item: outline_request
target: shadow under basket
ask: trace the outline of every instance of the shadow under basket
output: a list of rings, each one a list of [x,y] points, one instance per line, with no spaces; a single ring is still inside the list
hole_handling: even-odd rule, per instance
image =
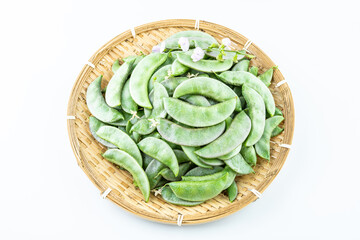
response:
[[[270,58],[255,45],[239,33],[225,27],[210,22],[180,19],[174,19],[150,23],[137,27],[133,31],[129,30],[119,35],[103,46],[91,57],[78,76],[72,90],[68,105],[67,116],[67,126],[71,145],[76,157],[78,164],[89,178],[105,197],[126,210],[147,219],[164,223],[175,224],[195,224],[208,222],[225,217],[241,209],[257,199],[259,195],[266,189],[280,171],[288,155],[293,136],[294,126],[294,107],[291,92],[280,71],[276,68],[270,89],[274,97],[276,105],[283,112],[285,120],[279,125],[285,129],[280,135],[271,139],[271,162],[258,158],[257,166],[253,169],[257,173],[236,177],[239,194],[232,204],[228,201],[228,197],[222,194],[200,205],[192,207],[177,206],[167,203],[158,195],[151,194],[149,202],[145,202],[139,189],[135,188],[132,177],[127,171],[121,170],[100,155],[107,150],[93,138],[89,130],[88,124],[90,113],[86,104],[86,90],[90,83],[102,73],[104,87],[113,75],[111,68],[114,61],[131,55],[144,53],[149,55],[153,46],[158,44],[176,32],[187,30],[196,30],[203,31],[213,36],[220,42],[224,38],[230,38],[233,48],[240,50],[246,47],[250,53],[256,56],[251,62],[253,66],[259,67],[259,74],[275,65]]]

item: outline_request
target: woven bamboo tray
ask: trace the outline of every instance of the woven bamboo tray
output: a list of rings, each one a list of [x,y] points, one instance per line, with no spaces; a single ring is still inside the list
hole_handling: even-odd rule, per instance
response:
[[[239,191],[239,195],[233,203],[229,202],[227,196],[222,194],[198,206],[192,207],[185,207],[169,204],[163,201],[161,197],[151,194],[149,202],[145,204],[141,192],[134,187],[131,175],[127,172],[118,168],[104,159],[101,155],[106,149],[93,138],[89,130],[88,121],[90,114],[86,104],[86,88],[98,75],[103,74],[103,88],[112,75],[111,66],[114,61],[130,55],[143,53],[147,54],[151,52],[152,47],[176,32],[195,29],[206,32],[215,37],[220,43],[222,38],[229,37],[237,49],[241,49],[246,45],[248,50],[257,57],[252,60],[252,65],[258,66],[260,73],[275,65],[270,58],[255,45],[243,36],[236,32],[220,25],[204,21],[175,19],[155,22],[146,24],[120,34],[102,47],[91,57],[78,76],[72,90],[68,105],[67,116],[67,123],[70,142],[78,163],[87,176],[102,193],[106,192],[104,196],[121,207],[137,215],[150,220],[166,223],[176,224],[178,220],[182,220],[182,224],[192,224],[209,222],[229,215],[241,209],[258,198],[254,192],[262,193],[269,185],[279,172],[284,163],[289,152],[288,146],[292,143],[294,124],[294,108],[292,96],[288,85],[283,82],[284,78],[279,70],[274,70],[274,77],[270,89],[275,99],[276,106],[283,111],[285,120],[281,125],[285,130],[282,134],[271,140],[271,162],[259,158],[255,169],[256,173],[236,178]]]

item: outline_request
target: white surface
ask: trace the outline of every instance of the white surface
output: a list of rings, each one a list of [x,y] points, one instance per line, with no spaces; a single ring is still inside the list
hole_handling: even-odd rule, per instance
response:
[[[0,239],[122,239],[156,238],[161,239],[219,239],[223,237],[237,239],[340,239],[359,239],[360,235],[358,231],[360,210],[359,177],[360,164],[359,153],[360,118],[359,109],[359,86],[360,20],[357,1],[223,1],[175,1],[177,7],[171,7],[170,1],[118,1],[98,1],[2,1],[0,19],[2,37],[0,46],[1,59],[1,157],[0,180],[1,187],[0,222]],[[141,219],[102,199],[99,192],[77,165],[69,143],[66,127],[66,111],[69,94],[78,74],[91,55],[102,45],[130,27],[157,20],[173,18],[192,18],[196,17],[223,25],[242,33],[265,51],[278,65],[289,83],[294,97],[296,113],[296,126],[293,144],[288,159],[279,175],[259,200],[242,210],[220,221],[202,225],[185,227],[170,226],[151,222]]]

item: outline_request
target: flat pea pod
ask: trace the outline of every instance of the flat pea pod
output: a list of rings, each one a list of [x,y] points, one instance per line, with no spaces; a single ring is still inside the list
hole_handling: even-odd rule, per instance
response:
[[[140,141],[141,137],[141,135],[139,133],[135,132],[134,131],[131,135],[131,138],[135,141],[133,142],[138,143]]]
[[[162,198],[167,202],[172,204],[177,205],[189,207],[198,205],[204,202],[202,201],[188,201],[178,198],[173,192],[169,186],[164,186],[166,187],[162,188],[161,193]]]
[[[167,58],[167,54],[153,53],[148,55],[141,60],[135,68],[132,73],[130,79],[130,92],[131,96],[136,103],[140,106],[147,108],[152,109],[152,106],[149,99],[148,94],[148,84],[150,79],[154,72]]]
[[[238,194],[238,190],[237,185],[235,179],[232,184],[227,188],[227,192],[228,196],[230,202],[233,202],[236,198]]]
[[[119,59],[116,59],[113,64],[112,67],[112,72],[114,73],[119,69],[121,65],[119,61]]]
[[[190,68],[207,73],[218,72],[222,72],[227,70],[231,68],[233,64],[233,62],[231,59],[227,59],[223,61],[211,60],[200,60],[196,62],[193,61],[190,55],[182,53],[178,53],[180,54],[177,54],[177,60],[182,64]]]
[[[250,62],[250,60],[246,59],[243,60],[239,62],[235,65],[234,66],[232,69],[232,71],[245,71],[247,72],[249,68]]]
[[[148,179],[146,174],[139,164],[138,163],[134,158],[125,152],[117,149],[108,149],[103,155],[104,158],[111,162],[116,164],[130,172],[130,173],[139,187],[144,197],[146,202],[148,202],[150,194],[150,187]]]
[[[249,133],[251,128],[251,122],[249,118],[244,111],[242,111],[236,115],[232,122],[230,126],[225,132],[224,134],[217,139],[211,143],[194,152],[199,156],[205,158],[215,158],[223,156],[227,154],[233,150],[241,144],[245,140]]]
[[[232,114],[235,108],[236,104],[236,100],[235,98],[207,107],[195,106],[180,100],[173,98],[164,98],[164,105],[165,109],[170,116],[174,119],[180,122],[189,126],[198,127],[205,127],[215,125],[223,121]]]
[[[158,175],[161,170],[167,167],[166,166],[166,165],[160,162],[155,159],[153,159],[146,168],[145,172],[148,178],[150,186],[150,189],[154,189],[161,179],[160,175],[159,177]]]
[[[171,67],[171,76],[177,76],[181,75],[185,73],[189,70],[189,67],[186,66],[182,64],[176,59],[172,64]]]
[[[219,157],[219,159],[224,160],[230,159],[231,158],[238,154],[241,150],[242,148],[242,144],[241,144],[233,150],[227,154],[223,155],[224,156]]]
[[[200,167],[205,168],[212,169],[212,166],[206,164],[202,162],[194,152],[197,148],[193,147],[183,146],[181,146],[182,149],[186,155],[187,155],[191,162],[192,162],[196,165]]]
[[[281,110],[277,107],[275,107],[275,111],[274,116],[283,116],[283,114]],[[266,117],[267,118],[271,117],[267,112]]]
[[[273,75],[274,69],[277,69],[277,66],[273,67],[269,69],[265,72],[259,76],[259,79],[268,87],[270,86],[272,78],[273,78]]]
[[[169,96],[172,96],[177,86],[183,82],[189,80],[189,78],[185,77],[171,77],[161,82],[161,84],[165,87],[168,92]]]
[[[255,144],[261,137],[263,133],[265,125],[265,105],[263,100],[261,96],[253,89],[244,84],[242,88],[243,95],[247,103],[248,108],[249,112],[249,116],[251,120],[251,129],[248,137],[245,142],[245,146],[251,146]]]
[[[147,135],[152,133],[156,128],[150,120],[146,118],[143,118],[139,120],[131,127],[130,132],[131,133],[135,132],[141,135]]]
[[[201,161],[206,164],[212,166],[220,166],[224,165],[224,162],[222,160],[218,159],[207,159],[199,157],[200,161]]]
[[[152,137],[147,137],[142,140],[138,143],[138,147],[139,147],[141,151],[168,166],[173,172],[175,176],[177,176],[179,172],[179,165],[175,155],[172,149],[171,148],[167,143],[162,140]]]
[[[143,166],[141,166],[145,169],[147,168],[151,161],[155,160],[149,156],[145,154],[142,155],[143,159]]]
[[[199,106],[207,107],[211,105],[207,99],[203,96],[199,95],[187,95],[180,98],[182,99],[189,103],[194,105]]]
[[[260,80],[256,77],[250,73],[243,71],[226,71],[217,76],[223,81],[228,84],[239,86],[246,84],[253,89],[258,92],[263,99],[264,100],[267,111],[270,115],[271,116],[273,116],[275,111],[275,103],[272,95],[270,91],[261,80]]]
[[[284,129],[279,127],[278,125],[276,128],[275,126],[275,128],[271,134],[271,137],[273,137],[277,136],[283,132],[284,130]]]
[[[252,66],[249,71],[249,72],[255,76],[259,75],[258,74],[258,69],[259,71],[258,67],[254,66]]]
[[[232,158],[224,161],[227,166],[229,167],[238,174],[243,175],[249,174],[250,173],[254,173],[254,171],[251,167],[244,159],[241,155],[242,154],[237,154]]]
[[[131,73],[133,70],[137,65],[146,55],[142,54],[143,55],[133,55],[126,57],[122,59],[125,62],[129,62],[133,60],[134,58],[135,60],[132,66]]]
[[[124,62],[116,72],[115,72],[113,76],[110,80],[107,86],[107,89],[105,93],[105,99],[107,104],[111,107],[115,108],[120,106],[121,104],[121,98],[123,87],[130,73],[132,66],[133,62],[134,64],[135,59],[132,60],[128,62]]]
[[[182,163],[187,162],[191,162],[187,155],[182,151],[178,149],[175,149],[173,150],[175,154],[179,164]]]
[[[251,166],[255,166],[257,161],[257,158],[254,146],[251,146],[247,147],[243,146],[240,152],[240,153],[247,163]]]
[[[174,143],[178,145],[189,146],[200,146],[205,145],[213,141],[219,137],[223,132],[225,128],[225,122],[222,122],[216,125],[208,127],[200,128],[187,128],[165,119],[159,119],[159,125],[157,125],[157,129],[161,136],[168,141]]]
[[[230,59],[234,61],[238,61],[242,60],[245,56],[247,54],[242,53],[238,51],[223,50],[224,52],[224,54],[222,54],[222,58],[225,59]],[[217,58],[219,56],[220,52],[220,50],[214,48],[209,51],[205,51],[205,54],[213,58]]]
[[[115,148],[117,147],[113,144],[109,142],[104,140],[97,135],[96,133],[100,127],[106,126],[108,125],[104,123],[92,116],[90,116],[89,119],[89,128],[91,133],[96,140],[103,145],[109,148]]]
[[[87,90],[86,99],[87,104],[90,111],[96,118],[103,122],[110,123],[110,122],[114,122],[120,120],[124,118],[122,114],[118,111],[117,110],[112,108],[107,105],[101,92],[101,85],[102,75],[101,75],[95,79],[89,86]]]
[[[160,171],[158,175],[160,176],[160,175],[165,179],[169,181],[177,181],[181,180],[181,177],[189,170],[191,163],[189,162],[185,163],[183,163],[179,165],[179,172],[178,176],[175,177],[173,172],[168,168],[165,168]]]
[[[154,83],[153,96],[153,100],[152,102],[153,108],[150,113],[148,118],[156,119],[161,118],[165,118],[167,113],[164,108],[163,99],[163,98],[168,97],[168,93],[166,89],[162,84],[156,82]],[[149,110],[145,110],[145,113],[146,115],[146,111],[150,111]]]
[[[227,182],[228,177],[228,173],[225,173],[222,177],[213,180],[197,181],[184,181],[172,182],[168,183],[168,185],[177,197],[189,201],[205,201],[214,197],[221,193],[225,186]]]
[[[98,136],[107,141],[113,144],[121,150],[126,152],[130,155],[137,161],[140,166],[142,166],[142,157],[140,152],[136,144],[126,133],[115,127],[107,126],[102,126],[96,133]]]
[[[223,169],[223,168],[219,166],[216,166],[212,168],[208,168],[196,167],[187,172],[182,178],[184,178],[184,176],[200,176],[209,175],[217,172],[221,172]]]
[[[182,31],[172,35],[168,38],[165,41],[165,45],[166,49],[179,49],[179,40],[182,36],[188,39],[190,44],[190,48],[194,48],[195,46],[195,41],[197,42],[197,46],[202,47],[200,48],[205,49],[212,45],[217,46],[218,44],[215,38],[208,34],[204,32],[198,31]]]
[[[137,112],[138,110],[138,106],[132,98],[130,92],[129,85],[130,87],[130,83],[131,82],[127,81],[126,82],[124,85],[121,96],[121,107],[125,112],[129,114],[133,114]]]
[[[168,75],[169,77],[169,71],[171,71],[171,64],[169,64],[161,67],[153,74],[148,84],[148,88],[150,92],[153,88],[154,82],[156,82],[160,83],[165,80]]]
[[[211,98],[216,101],[221,102],[228,100],[235,97],[236,99],[236,110],[241,111],[241,105],[238,97],[236,93],[228,86],[222,82],[218,80],[210,78],[204,77],[196,77],[188,80],[180,84],[175,90],[173,96],[174,98],[178,98],[187,95],[194,95],[192,94],[200,95]]]
[[[263,134],[261,138],[255,145],[255,149],[258,155],[263,158],[269,160],[270,160],[270,140],[272,131],[285,119],[281,116],[275,116],[270,118],[266,119],[265,124],[265,128]]]

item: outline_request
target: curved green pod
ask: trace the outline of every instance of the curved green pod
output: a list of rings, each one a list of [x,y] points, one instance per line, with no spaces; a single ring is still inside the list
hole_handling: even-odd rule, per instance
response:
[[[213,166],[220,166],[224,165],[224,162],[222,160],[218,159],[208,159],[199,157],[199,160],[208,165]]]
[[[241,144],[233,150],[227,154],[224,155],[218,158],[221,160],[226,160],[231,158],[238,154],[241,150],[242,148],[242,144]]]
[[[221,193],[225,186],[227,182],[228,177],[228,173],[224,173],[222,177],[213,180],[195,181],[184,181],[172,182],[168,183],[168,185],[177,197],[189,201],[205,201],[214,197]]]
[[[236,115],[232,122],[230,126],[225,132],[224,134],[217,139],[211,143],[194,152],[199,156],[205,158],[215,158],[223,156],[234,150],[236,148],[245,140],[249,133],[251,128],[251,122],[249,118],[244,111],[242,111]]]
[[[131,133],[135,132],[141,135],[147,135],[152,133],[156,128],[151,121],[145,118],[143,118],[139,120],[131,127],[130,132]]]
[[[263,82],[252,74],[248,72],[242,71],[227,71],[218,75],[220,79],[221,80],[226,83],[231,85],[240,86],[244,84],[246,84],[251,88],[258,92],[263,99],[264,100],[267,111],[270,115],[271,116],[273,116],[275,112],[275,104],[274,99],[270,91]]]
[[[184,176],[203,176],[212,174],[217,172],[221,172],[223,169],[223,167],[219,166],[215,166],[212,168],[208,168],[196,167],[187,172],[182,178],[184,178]]]
[[[107,86],[107,88],[105,94],[105,99],[107,104],[111,107],[115,108],[120,106],[121,104],[121,98],[123,87],[129,75],[132,68],[133,62],[134,64],[135,59],[132,60],[128,62],[124,62],[120,67],[114,74],[112,78],[110,80]]]
[[[190,48],[194,48],[195,46],[195,40],[197,44],[197,45],[203,49],[207,49],[208,47],[212,45],[214,46],[218,46],[218,44],[215,38],[208,34],[204,32],[200,31],[182,31],[171,35],[168,39],[164,40],[166,49],[180,49],[179,44],[179,39],[182,37],[188,38],[190,44]]]
[[[146,55],[142,54],[143,55],[131,55],[122,59],[125,62],[129,62],[133,60],[133,59],[135,60],[132,66],[131,73],[133,70],[137,65]]]
[[[181,178],[189,169],[191,164],[190,162],[186,162],[179,165],[179,172],[178,176],[175,177],[174,173],[168,168],[165,168],[160,171],[158,175],[160,176],[160,175],[165,179],[169,181],[177,181],[181,180]]]
[[[142,140],[138,143],[138,147],[139,147],[141,151],[168,166],[173,172],[175,176],[177,176],[179,172],[179,165],[175,155],[172,149],[171,148],[167,143],[162,140],[152,137],[147,137]]]
[[[148,94],[148,84],[150,79],[154,72],[167,58],[167,54],[153,53],[148,55],[141,60],[135,68],[132,73],[130,79],[130,93],[134,101],[140,106],[147,108],[152,109],[152,106],[149,99]]]
[[[236,98],[236,110],[241,111],[241,105],[238,97],[236,93],[228,86],[222,82],[218,80],[206,77],[196,77],[188,80],[180,84],[175,90],[173,94],[173,98],[179,98],[185,95],[194,95],[192,94],[200,95],[211,98],[216,101],[221,102],[228,100],[232,98]]]
[[[140,166],[142,166],[142,157],[140,152],[136,144],[126,133],[115,127],[107,126],[102,126],[96,133],[99,137],[113,144],[121,150],[126,152],[130,155],[137,161]]]
[[[109,142],[104,140],[97,135],[96,133],[99,129],[100,128],[104,126],[108,126],[108,125],[104,123],[92,116],[90,116],[89,119],[89,128],[91,133],[96,140],[103,145],[109,148],[115,148],[117,147],[113,144]]]
[[[124,118],[122,114],[118,111],[117,110],[112,108],[107,105],[103,96],[101,92],[101,85],[102,75],[101,75],[93,81],[89,86],[87,90],[86,97],[87,106],[92,114],[93,115],[98,119],[103,122],[109,123],[114,122],[120,120]]]
[[[177,86],[183,82],[189,80],[189,78],[185,77],[171,77],[161,82],[161,84],[165,87],[168,92],[169,96],[172,96]]]
[[[166,165],[160,162],[155,159],[153,159],[148,165],[146,168],[145,172],[148,178],[150,186],[150,189],[154,189],[161,179],[161,176],[158,176],[159,172],[163,169],[166,168]]]
[[[211,105],[207,99],[203,96],[199,95],[185,95],[187,96],[183,96],[179,99],[182,99],[189,103],[197,106],[201,106],[206,107],[211,106]]]
[[[275,126],[275,128],[271,134],[271,137],[273,137],[277,136],[283,132],[284,130],[284,129],[279,127],[278,125],[276,128]]]
[[[121,108],[127,113],[132,115],[133,113],[138,111],[138,106],[132,98],[131,96],[129,87],[130,83],[131,82],[127,81],[126,82],[124,85],[121,96]]]
[[[270,160],[270,140],[272,131],[285,119],[281,116],[275,116],[270,118],[266,119],[265,124],[265,128],[262,136],[259,141],[255,144],[255,149],[257,154],[261,157],[265,159]]]
[[[152,75],[150,80],[148,84],[148,91],[151,91],[153,88],[154,82],[156,82],[160,83],[165,80],[170,75],[169,72],[171,69],[172,65],[170,64],[160,67],[153,75]]]
[[[157,129],[161,136],[168,141],[174,143],[178,145],[189,146],[200,146],[205,145],[213,141],[219,137],[223,132],[225,128],[225,122],[222,122],[216,125],[208,127],[200,128],[188,128],[184,127],[165,119],[160,119]]]
[[[171,76],[177,76],[181,75],[185,73],[189,70],[189,67],[186,66],[182,64],[176,59],[172,64],[171,67]]]
[[[227,188],[227,192],[228,196],[230,202],[233,202],[236,198],[238,194],[238,190],[237,185],[235,179],[232,184]]]
[[[205,127],[215,125],[223,121],[232,114],[235,108],[236,104],[236,100],[235,98],[207,107],[195,106],[180,100],[173,98],[164,98],[164,105],[165,109],[170,116],[176,120],[180,122],[189,126],[198,127]]]
[[[196,165],[200,167],[205,168],[212,169],[212,166],[206,164],[202,162],[194,152],[197,148],[193,147],[183,146],[181,146],[182,149],[186,155],[187,155],[191,162],[192,162]]]
[[[257,161],[257,158],[254,146],[250,146],[250,147],[243,146],[240,152],[240,153],[247,163],[251,166],[255,166]]]
[[[148,118],[151,119],[165,118],[167,114],[164,107],[163,98],[165,98],[169,96],[167,91],[165,87],[161,84],[156,82],[154,83],[153,96],[153,100],[152,102],[153,108],[150,113]]]
[[[188,201],[178,198],[173,192],[169,186],[164,186],[166,187],[162,188],[161,193],[162,198],[167,202],[172,204],[177,205],[189,207],[198,205],[204,202],[202,201]]]
[[[187,162],[191,162],[191,161],[188,157],[183,151],[178,149],[175,149],[173,150],[176,156],[177,160],[179,164],[182,163]]]
[[[108,149],[103,155],[104,158],[111,162],[116,164],[130,172],[130,173],[139,187],[144,197],[146,202],[148,202],[150,194],[150,185],[146,174],[144,171],[134,158],[125,152],[117,149]]]
[[[274,69],[277,69],[277,66],[273,67],[267,70],[267,71],[257,77],[265,84],[268,88],[271,84],[271,80],[272,81]]]
[[[249,71],[250,73],[257,77],[258,73],[258,69],[259,71],[258,67],[254,66],[252,66]]]
[[[236,64],[234,66],[231,71],[243,71],[248,72],[250,63],[250,60],[246,59],[244,59],[242,60]]]
[[[249,174],[250,173],[254,173],[254,171],[251,167],[244,159],[241,155],[242,154],[237,154],[232,158],[224,161],[227,166],[229,167],[238,174],[243,175]]]
[[[218,72],[222,72],[227,70],[231,68],[233,64],[233,62],[231,59],[227,59],[223,61],[213,60],[200,60],[196,62],[193,61],[190,55],[182,53],[178,53],[177,56],[177,60],[182,64],[188,67],[202,72],[209,73]]]
[[[251,146],[255,144],[261,137],[264,131],[266,114],[265,110],[265,106],[264,102],[262,98],[256,91],[244,84],[242,87],[242,92],[247,104],[248,108],[249,116],[251,120],[251,129],[248,137],[245,142],[245,146]]]
[[[119,69],[121,65],[120,64],[119,59],[116,59],[113,64],[112,67],[112,72],[114,73]]]

